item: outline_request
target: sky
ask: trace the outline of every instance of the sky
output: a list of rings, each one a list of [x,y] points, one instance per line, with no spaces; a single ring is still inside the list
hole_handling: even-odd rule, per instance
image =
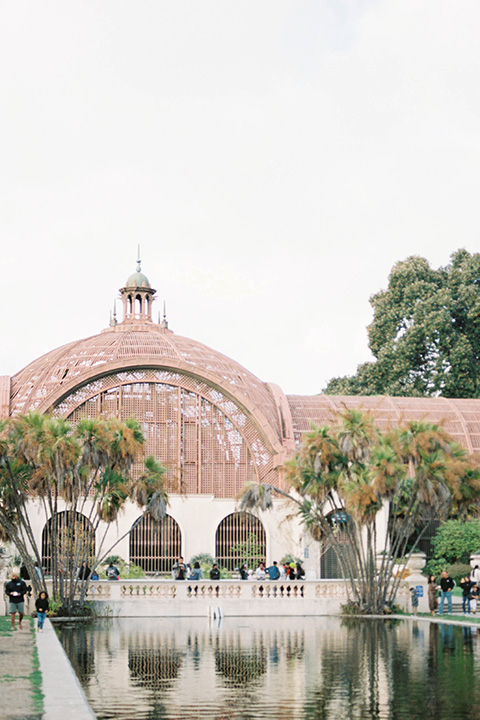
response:
[[[165,299],[170,329],[232,357],[264,381],[278,383],[287,394],[319,393],[331,377],[354,373],[358,364],[371,359],[366,328],[373,318],[369,297],[387,284],[391,266],[411,255],[425,256],[434,268],[446,264],[456,248],[479,251],[480,109],[480,3],[476,0],[247,0],[95,0],[72,1],[0,0],[0,262],[2,282],[0,375],[12,375],[39,356],[67,342],[98,333],[107,326],[115,298],[136,265],[138,244],[144,272],[157,292],[155,318]]]

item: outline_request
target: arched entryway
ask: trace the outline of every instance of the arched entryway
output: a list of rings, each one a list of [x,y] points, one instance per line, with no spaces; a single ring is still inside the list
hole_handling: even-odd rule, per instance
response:
[[[70,510],[56,513],[56,521],[52,516],[46,523],[42,532],[42,563],[45,573],[50,574],[52,567],[52,543],[56,544],[58,555],[58,561],[60,569],[70,573],[80,565],[82,560],[86,559],[90,565],[95,557],[95,531],[93,525],[87,517],[75,511]]]
[[[130,532],[129,554],[130,562],[139,566],[147,573],[170,573],[177,557],[181,555],[181,531],[176,521],[169,514],[159,523],[154,523],[148,514],[138,519],[134,524]]]
[[[254,515],[244,512],[239,513],[233,513],[222,520],[217,529],[215,540],[215,548],[216,558],[220,566],[232,570],[244,563],[249,567],[256,567],[259,561],[266,561],[266,533],[261,521]]]
[[[343,510],[337,510],[326,516],[329,524],[336,528],[336,539],[341,549],[341,553],[347,553],[353,550],[346,527],[350,519],[349,515]],[[321,559],[321,577],[327,579],[339,579],[344,577],[341,563],[338,558],[337,554],[332,545],[323,548]]]

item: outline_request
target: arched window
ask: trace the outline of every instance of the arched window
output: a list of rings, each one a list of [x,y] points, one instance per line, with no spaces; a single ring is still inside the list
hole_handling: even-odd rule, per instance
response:
[[[325,579],[338,579],[344,577],[341,564],[333,547],[324,543],[321,559],[321,577]],[[349,535],[346,530],[346,525],[349,521],[349,515],[343,510],[337,510],[326,516],[331,526],[336,529],[336,536],[343,552],[348,553],[351,546]]]
[[[62,570],[70,572],[80,565],[82,560],[86,559],[91,565],[95,556],[95,530],[89,519],[78,512],[72,510],[56,513],[56,532],[54,532],[54,522],[53,517],[48,520],[42,531],[42,564],[47,574],[51,572],[52,556],[52,543],[56,543],[58,550],[58,561]]]
[[[169,514],[158,524],[154,523],[149,515],[144,515],[134,523],[130,532],[130,547],[129,552],[130,562],[139,566],[145,571],[151,573],[170,573],[175,560],[181,555],[181,534],[178,524]]]
[[[216,531],[215,548],[216,558],[220,566],[226,567],[231,570],[244,564],[254,569],[260,561],[266,561],[266,533],[261,521],[254,515],[244,512],[230,514],[220,523]]]

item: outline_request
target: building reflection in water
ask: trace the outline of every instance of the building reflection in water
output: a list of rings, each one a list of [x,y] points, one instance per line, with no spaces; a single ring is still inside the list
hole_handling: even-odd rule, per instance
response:
[[[63,629],[62,640],[98,718],[216,718],[307,718],[311,720],[362,718],[465,718],[480,717],[479,636],[476,630],[418,621],[340,619],[336,618],[270,618],[226,618],[219,626],[197,618],[170,619],[144,618],[103,621],[90,628]]]

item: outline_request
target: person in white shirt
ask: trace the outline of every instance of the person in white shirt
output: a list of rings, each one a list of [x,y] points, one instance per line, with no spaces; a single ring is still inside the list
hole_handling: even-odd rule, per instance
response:
[[[266,575],[265,565],[261,561],[258,567],[255,572],[255,575],[256,579],[261,580],[265,579]]]

